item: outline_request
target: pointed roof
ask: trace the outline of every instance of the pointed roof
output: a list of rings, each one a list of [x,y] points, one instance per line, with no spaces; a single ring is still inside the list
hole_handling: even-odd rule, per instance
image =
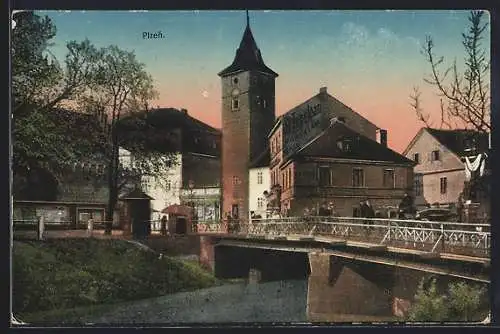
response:
[[[414,166],[415,162],[383,145],[373,140],[358,133],[342,122],[331,122],[331,125],[293,155],[291,156],[300,157],[318,157],[331,158],[376,161],[381,161]],[[350,148],[345,151],[339,146],[339,141],[343,144],[348,141]]]
[[[256,43],[251,30],[249,22],[248,13],[247,14],[247,24],[239,48],[237,49],[235,57],[231,65],[217,74],[222,77],[236,72],[253,70],[269,74],[277,78],[278,74],[265,65],[259,48]]]

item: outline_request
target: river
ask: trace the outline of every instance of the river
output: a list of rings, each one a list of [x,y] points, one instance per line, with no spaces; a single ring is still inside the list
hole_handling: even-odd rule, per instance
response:
[[[298,323],[307,322],[306,312],[307,294],[307,281],[303,280],[271,282],[257,284],[234,283],[190,292],[183,292],[151,299],[143,300],[114,307],[98,316],[91,319],[86,319],[89,323],[102,324],[106,323],[121,324],[147,323],[156,324],[183,323],[239,323],[244,322],[248,323],[263,322],[293,322]]]

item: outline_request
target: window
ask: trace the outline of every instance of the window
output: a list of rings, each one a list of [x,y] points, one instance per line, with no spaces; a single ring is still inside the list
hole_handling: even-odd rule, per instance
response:
[[[420,163],[419,154],[420,153],[415,153],[413,157],[414,162],[418,164]]]
[[[385,169],[383,172],[383,185],[384,187],[393,188],[395,187],[395,179],[394,170],[392,169]]]
[[[414,184],[415,196],[422,196],[423,194],[423,181],[422,174],[415,174],[414,179]]]
[[[352,181],[353,187],[364,187],[365,180],[364,179],[364,170],[360,168],[354,168],[353,171],[353,176]]]
[[[433,151],[432,150],[431,157],[431,161],[436,161],[440,160],[440,158],[439,151],[437,150]]]
[[[288,174],[288,183],[289,187],[291,187],[292,179],[292,171],[293,170],[289,169]]]
[[[240,184],[239,183],[239,178],[237,176],[233,176],[232,183],[234,185]]]
[[[166,190],[169,191],[171,190],[171,181],[169,181],[171,180],[167,181]]]
[[[342,138],[344,139],[339,139],[337,142],[337,146],[339,149],[340,150],[344,152],[347,152],[351,150],[351,143],[350,139]]]
[[[234,85],[235,84],[238,84],[238,80],[239,81],[237,77],[236,76],[233,80]]]
[[[257,205],[259,209],[263,208],[264,206],[264,199],[259,197],[257,201]]]
[[[319,184],[322,186],[328,186],[332,184],[331,175],[331,171],[329,167],[325,166],[320,166],[318,171],[319,179]]]
[[[232,101],[232,110],[234,111],[239,110],[239,99],[237,98],[233,98]]]
[[[260,170],[257,174],[257,184],[259,184],[259,185],[263,183],[263,174]]]
[[[440,193],[442,194],[446,194],[447,192],[447,179],[446,177],[442,177],[441,179],[440,177]]]
[[[345,117],[338,117],[338,121],[344,123],[345,123]]]
[[[267,106],[267,102],[265,98],[264,100],[263,98],[262,103],[263,108],[266,108]]]

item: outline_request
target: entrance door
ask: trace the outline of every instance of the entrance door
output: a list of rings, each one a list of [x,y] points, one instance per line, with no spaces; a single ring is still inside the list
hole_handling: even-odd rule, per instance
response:
[[[239,208],[238,204],[233,204],[232,207],[232,218],[236,219],[239,218]]]
[[[178,217],[176,221],[176,225],[175,232],[177,234],[186,234],[187,232],[187,225],[186,218]]]

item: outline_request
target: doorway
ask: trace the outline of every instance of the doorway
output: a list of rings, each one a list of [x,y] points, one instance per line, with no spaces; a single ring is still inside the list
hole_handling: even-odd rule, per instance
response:
[[[187,223],[186,218],[180,217],[178,217],[176,221],[175,233],[178,234],[186,234],[187,232]]]

